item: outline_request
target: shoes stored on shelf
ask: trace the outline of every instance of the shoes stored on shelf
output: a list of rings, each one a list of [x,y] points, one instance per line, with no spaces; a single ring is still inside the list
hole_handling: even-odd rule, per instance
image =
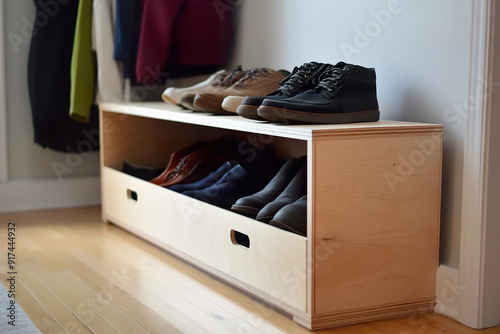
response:
[[[206,188],[214,184],[225,174],[231,169],[235,166],[233,162],[227,161],[221,166],[216,170],[200,180],[190,183],[180,184],[176,184],[169,187],[169,189],[178,192],[182,192],[192,190],[198,190]]]
[[[210,91],[201,91],[196,94],[193,105],[196,110],[218,114],[234,114],[238,106],[245,96],[259,96],[266,95],[274,91],[279,87],[279,83],[290,73],[285,70],[276,71],[269,68],[254,68],[247,71],[244,76],[231,86],[224,90]]]
[[[289,184],[301,167],[305,165],[306,161],[306,156],[298,158],[292,158],[285,162],[269,183],[261,190],[251,195],[240,198],[231,206],[231,210],[251,218],[255,218],[259,212],[263,207],[277,198]]]
[[[200,111],[195,108],[193,104],[197,93],[200,92],[218,92],[226,89],[234,84],[245,75],[245,72],[240,65],[228,71],[224,71],[221,73],[217,72],[216,76],[211,80],[210,85],[204,87],[199,90],[194,91],[186,92],[181,96],[180,102],[181,106],[194,111]]]
[[[315,88],[304,91],[294,96],[281,99],[265,98],[256,112],[259,116],[272,122],[278,122],[290,124],[313,123],[345,123],[379,121],[379,109],[376,91],[376,75],[374,69],[340,62],[334,66],[329,67],[321,74],[319,82]]]
[[[275,147],[268,145],[253,146],[250,142],[242,140],[232,136],[226,136],[210,141],[200,141],[178,150],[171,154],[169,163],[162,173],[149,181],[163,187],[170,187],[174,185],[192,183],[201,180],[217,169],[223,164],[228,161],[235,165],[239,164],[255,178],[254,183],[261,186],[266,183],[273,177],[277,170],[279,161],[276,157]]]
[[[215,184],[200,190],[190,190],[181,193],[183,194],[225,209],[229,209],[236,200],[241,197],[256,191],[256,186],[257,184],[251,174],[246,171],[241,165],[237,165],[224,174]]]
[[[200,141],[179,150],[171,154],[170,160],[164,171],[159,176],[149,181],[155,184],[165,187],[169,187],[178,184],[194,182],[205,177],[211,172],[220,166],[224,162],[230,160],[229,157],[234,155],[240,142],[239,140],[231,136],[226,136],[210,141]]]
[[[306,155],[299,158],[292,158],[283,163],[282,160],[277,159],[274,147],[265,145],[258,147],[254,146],[241,150],[243,142],[231,136],[225,136],[208,142],[198,141],[171,154],[169,163],[163,171],[145,166],[136,165],[127,161],[123,162],[123,172],[145,180],[153,173],[158,175],[149,181],[172,190],[216,206],[242,214],[246,216],[298,234],[304,235],[306,227],[305,218],[307,205],[297,200],[307,193],[307,184]],[[244,152],[248,153],[251,147],[252,154],[247,156]],[[221,159],[229,159],[220,165]]]
[[[274,99],[278,100],[295,96],[297,94],[305,90],[316,87],[319,82],[320,75],[333,65],[315,62],[308,62],[299,67],[295,67],[291,73],[279,83],[280,87],[266,96],[248,96],[243,99],[240,105],[237,109],[238,114],[246,118],[257,120],[266,120],[258,115],[257,109],[265,99]]]
[[[164,169],[157,169],[150,166],[146,166],[134,164],[129,161],[124,161],[122,167],[122,172],[129,175],[136,177],[143,180],[148,180],[152,179],[156,177],[162,173]]]
[[[186,168],[185,164],[189,156],[200,150],[207,148],[207,142],[199,141],[172,153],[169,162],[167,166],[161,174],[156,177],[148,181],[158,185],[163,185],[170,181],[175,176],[180,172],[180,166]]]
[[[269,223],[270,225],[295,233],[303,236],[307,236],[307,196],[302,196],[296,201],[281,208],[274,216]]]
[[[291,181],[276,199],[265,205],[258,213],[255,219],[262,222],[269,223],[273,218],[278,211],[285,206],[294,202],[301,197],[307,195],[307,166],[305,165],[300,168]]]
[[[181,101],[182,95],[186,93],[196,92],[206,88],[215,84],[219,81],[221,77],[223,77],[226,72],[225,70],[219,70],[210,76],[205,80],[198,83],[192,86],[180,88],[176,87],[170,87],[166,88],[162,94],[162,98],[165,102],[170,103],[176,105],[180,105]]]

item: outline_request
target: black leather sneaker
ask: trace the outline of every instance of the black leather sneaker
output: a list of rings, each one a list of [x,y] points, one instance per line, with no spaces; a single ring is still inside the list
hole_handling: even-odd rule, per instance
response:
[[[300,93],[292,97],[280,99],[265,99],[258,109],[258,115],[272,122],[279,122],[292,124],[309,123],[345,123],[379,121],[379,109],[376,91],[376,75],[374,69],[340,62],[321,74],[319,85],[314,88]]]
[[[257,120],[266,120],[258,115],[257,110],[258,108],[265,99],[274,99],[278,100],[295,96],[297,94],[303,91],[316,87],[320,80],[320,75],[333,65],[315,62],[308,62],[299,67],[295,67],[291,73],[279,83],[280,88],[266,96],[254,97],[248,96],[243,100],[241,104],[237,109],[237,114],[246,118]]]

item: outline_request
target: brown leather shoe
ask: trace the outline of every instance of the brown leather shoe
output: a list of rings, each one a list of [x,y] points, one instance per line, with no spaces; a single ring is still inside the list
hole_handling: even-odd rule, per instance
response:
[[[175,152],[171,155],[171,159],[167,167],[162,174],[149,181],[166,188],[175,184],[189,183],[200,179],[206,176],[217,168],[226,161],[235,160],[237,149],[241,141],[232,136],[226,136],[217,139],[205,142],[201,141],[179,150]]]
[[[200,111],[202,110],[197,110],[193,104],[195,97],[198,92],[217,92],[222,91],[230,87],[243,77],[245,75],[245,71],[243,71],[241,65],[240,65],[230,70],[222,72],[214,77],[210,85],[197,91],[184,93],[181,98],[180,101],[181,106],[194,111]]]
[[[164,187],[168,187],[177,184],[193,182],[208,175],[215,165],[212,157],[216,150],[216,148],[210,145],[206,146],[206,147],[191,153],[183,157],[171,172],[169,173],[164,182],[158,185]]]
[[[243,77],[233,85],[227,89],[214,91],[206,91],[198,92],[195,97],[193,102],[194,108],[201,111],[219,114],[235,114],[238,106],[238,99],[233,99],[232,103],[228,102],[227,106],[231,110],[225,110],[222,105],[225,98],[231,96],[241,97],[250,96],[261,96],[266,95],[278,89],[280,82],[290,73],[285,70],[276,71],[269,68],[254,68],[247,71]]]
[[[179,164],[183,158],[196,151],[206,147],[208,143],[200,141],[172,153],[168,164],[164,171],[160,175],[148,181],[155,184],[160,185],[166,182],[172,172]]]

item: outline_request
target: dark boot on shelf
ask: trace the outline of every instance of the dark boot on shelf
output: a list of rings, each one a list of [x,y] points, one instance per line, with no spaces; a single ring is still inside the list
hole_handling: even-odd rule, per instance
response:
[[[271,202],[265,205],[258,213],[256,217],[256,220],[267,223],[272,220],[275,215],[279,210],[285,206],[294,202],[301,197],[307,195],[307,166],[303,165],[295,175],[291,181],[279,196]]]
[[[329,124],[379,121],[379,109],[376,90],[376,75],[374,69],[340,62],[322,74],[320,83],[313,89],[308,90],[289,98],[283,99],[265,99],[258,109],[259,116],[272,122],[278,122],[291,124],[312,123],[325,123]]]
[[[306,164],[306,156],[298,158],[292,158],[285,162],[278,172],[268,184],[260,191],[254,194],[240,198],[232,205],[231,210],[251,218],[255,218],[259,212],[263,207],[277,198],[289,184],[296,174],[299,169]]]
[[[307,196],[303,196],[296,201],[292,203],[285,206],[278,211],[273,218],[269,223],[270,225],[295,233],[303,236],[307,236]]]
[[[295,67],[291,74],[290,74],[280,82],[280,88],[266,96],[255,97],[249,96],[245,97],[236,111],[240,116],[251,119],[258,120],[267,120],[258,115],[257,109],[265,99],[274,99],[278,100],[291,97],[305,90],[315,87],[319,82],[320,75],[333,65],[315,62],[308,62],[299,67]]]

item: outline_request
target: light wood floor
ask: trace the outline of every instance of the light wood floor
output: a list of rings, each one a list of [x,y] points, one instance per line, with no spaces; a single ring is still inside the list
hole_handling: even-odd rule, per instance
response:
[[[57,210],[7,213],[0,214],[0,263],[3,269],[0,273],[2,283],[6,286],[7,250],[7,225],[9,221],[16,221],[16,246],[15,250],[17,275],[16,298],[18,303],[30,317],[42,333],[167,333],[218,333],[310,333],[302,327],[296,324],[285,314],[273,309],[205,274],[176,258],[112,225],[102,223],[99,207]],[[352,334],[379,333],[407,334],[412,333],[500,333],[500,326],[479,331],[471,329],[445,317],[433,313],[429,313],[320,331],[314,333],[348,333]]]

